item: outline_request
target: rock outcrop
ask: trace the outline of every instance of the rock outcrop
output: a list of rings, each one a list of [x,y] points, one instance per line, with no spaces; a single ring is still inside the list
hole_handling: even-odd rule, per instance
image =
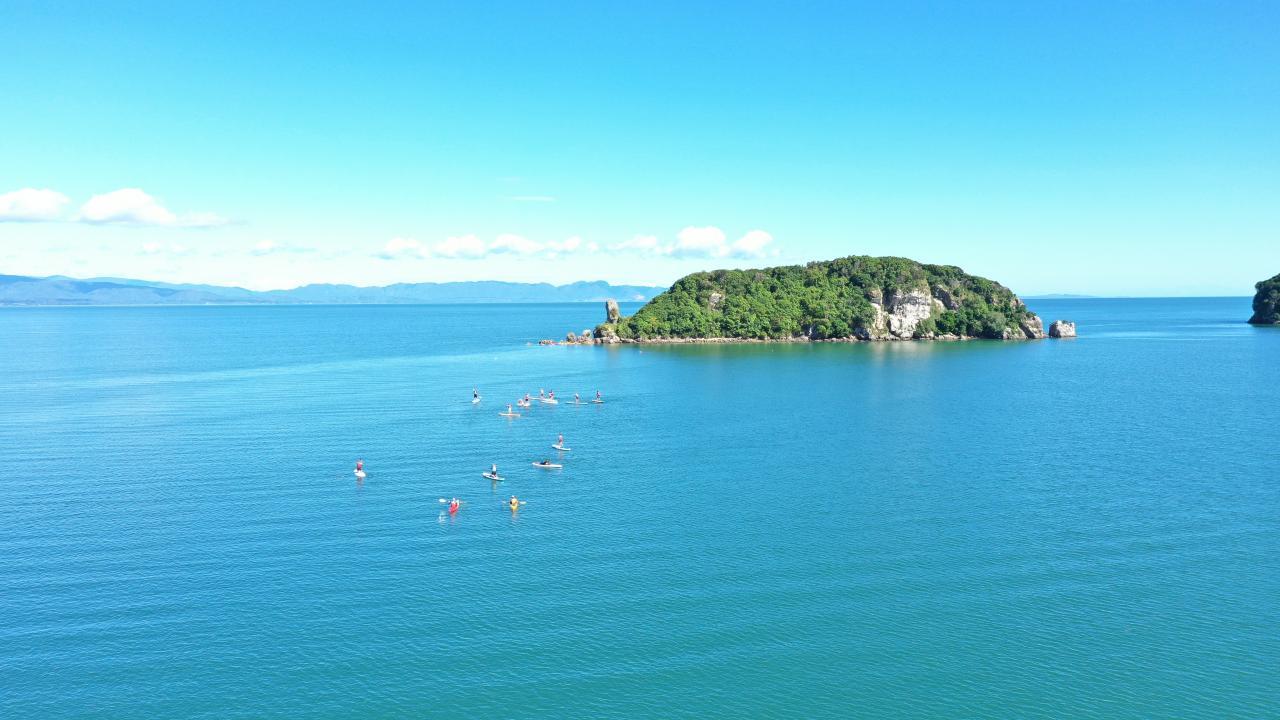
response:
[[[606,302],[606,314],[607,318],[606,322],[611,323],[617,323],[620,318],[620,310],[617,301],[613,299],[608,299]]]
[[[914,289],[905,291],[896,288],[889,295],[888,299],[883,304],[872,301],[872,306],[876,314],[872,336],[879,338],[887,336],[898,339],[905,339],[913,337],[919,324],[930,317],[933,309],[933,304],[931,296],[927,289]]]
[[[1019,326],[1026,339],[1042,339],[1046,337],[1042,320],[1037,316],[1031,315],[1020,320]]]
[[[1252,324],[1280,324],[1280,273],[1272,278],[1258,282],[1255,286],[1256,293],[1252,304],[1253,314],[1248,322]]]
[[[1056,320],[1051,325],[1049,331],[1049,337],[1054,338],[1073,338],[1077,336],[1076,325],[1073,321]]]

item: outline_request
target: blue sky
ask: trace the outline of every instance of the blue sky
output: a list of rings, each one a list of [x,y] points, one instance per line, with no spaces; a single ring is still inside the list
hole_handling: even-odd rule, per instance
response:
[[[1280,270],[1280,3],[789,3],[377,4],[94,3],[10,2],[0,5],[0,273],[135,277],[268,288],[315,282],[385,283],[477,279],[566,282],[583,279],[665,284],[692,270],[798,262],[855,254],[898,255],[964,267],[1028,294],[1055,292],[1137,295],[1249,294],[1253,282]]]

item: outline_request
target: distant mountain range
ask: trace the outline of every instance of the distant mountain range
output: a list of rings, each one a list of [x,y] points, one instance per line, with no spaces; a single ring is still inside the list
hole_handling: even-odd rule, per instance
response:
[[[603,282],[578,282],[558,286],[545,283],[516,283],[493,281],[395,284],[381,287],[358,287],[349,285],[315,284],[287,290],[253,291],[242,288],[192,284],[175,284],[116,278],[76,279],[62,276],[38,277],[0,275],[0,305],[150,305],[235,304],[371,304],[534,303],[591,302],[613,298],[622,301],[647,301],[666,289],[661,287],[614,285]]]

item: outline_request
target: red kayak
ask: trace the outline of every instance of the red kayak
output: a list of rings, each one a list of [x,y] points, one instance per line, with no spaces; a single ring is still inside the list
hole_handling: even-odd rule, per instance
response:
[[[458,510],[461,504],[457,503],[451,503],[448,508],[448,512],[451,514],[455,514]]]

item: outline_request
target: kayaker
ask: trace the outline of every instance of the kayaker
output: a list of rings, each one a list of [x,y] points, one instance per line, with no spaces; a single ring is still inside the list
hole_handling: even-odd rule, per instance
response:
[[[449,513],[456,513],[460,506],[460,502],[455,496],[451,501],[449,505]]]
[[[519,505],[519,501],[516,496],[512,495],[509,501],[509,506],[512,511],[518,510]]]

